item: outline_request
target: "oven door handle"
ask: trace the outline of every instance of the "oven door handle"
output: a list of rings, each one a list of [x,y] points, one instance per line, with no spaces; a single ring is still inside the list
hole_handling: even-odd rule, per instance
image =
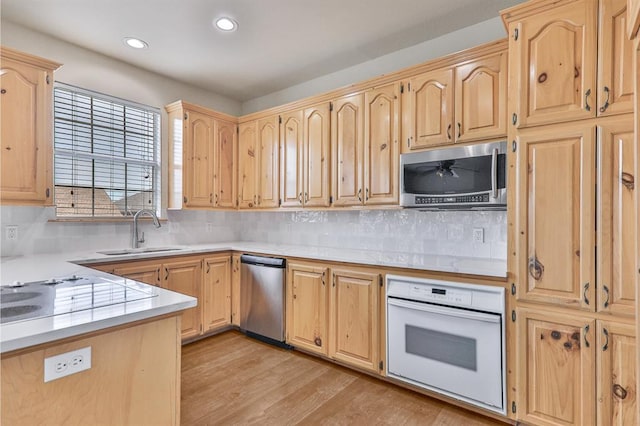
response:
[[[498,198],[497,177],[497,172],[498,174],[497,166],[498,154],[498,150],[499,149],[495,148],[492,155],[491,172],[492,197],[494,199]]]
[[[468,319],[476,321],[480,321],[492,323],[501,323],[501,316],[498,314],[490,314],[465,310],[454,307],[446,307],[417,302],[403,300],[392,298],[387,298],[387,304],[399,307],[411,309],[419,311],[433,313],[458,318]]]

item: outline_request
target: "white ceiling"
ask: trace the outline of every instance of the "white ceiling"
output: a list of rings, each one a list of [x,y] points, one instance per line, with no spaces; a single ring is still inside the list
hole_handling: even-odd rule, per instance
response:
[[[103,54],[199,87],[224,95],[241,102],[271,93],[363,62],[497,16],[499,11],[523,0],[198,0],[1,0],[2,18]],[[220,33],[211,25],[214,18],[224,15],[231,17],[239,23],[239,29],[232,33]],[[136,51],[124,45],[123,38],[129,36],[140,38],[149,43],[149,49]]]

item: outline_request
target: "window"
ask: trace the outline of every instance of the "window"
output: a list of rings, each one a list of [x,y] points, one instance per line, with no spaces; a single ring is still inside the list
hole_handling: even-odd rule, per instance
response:
[[[144,208],[157,211],[159,204],[159,180],[160,118],[158,109],[115,98],[63,84],[57,83],[54,89],[54,166],[55,200],[58,217],[124,217],[133,215],[137,211]]]

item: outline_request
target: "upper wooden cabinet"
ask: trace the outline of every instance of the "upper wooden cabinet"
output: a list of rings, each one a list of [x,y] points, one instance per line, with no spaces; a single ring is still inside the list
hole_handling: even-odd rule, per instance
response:
[[[332,171],[333,175],[332,182],[333,206],[343,206],[362,205],[363,201],[364,152],[364,93],[346,96],[334,101],[331,120],[332,156],[333,164]]]
[[[234,118],[182,101],[177,101],[165,107],[169,117],[169,208],[234,208],[236,187],[235,170],[237,159],[237,128]]]
[[[517,270],[519,290],[517,294],[518,299],[556,304],[589,310],[595,310],[595,243],[594,239],[595,185],[595,161],[596,147],[595,130],[593,126],[581,126],[576,124],[543,129],[517,136],[516,169],[516,234]]]
[[[238,201],[240,208],[270,208],[279,206],[279,132],[278,115],[262,119],[240,124],[239,131],[239,149],[238,184],[239,188]]]
[[[627,34],[629,39],[632,39],[637,36],[640,26],[640,0],[627,0],[628,14]]]
[[[52,109],[53,71],[60,67],[60,64],[0,46],[0,123],[1,164],[0,171],[0,202],[4,204],[53,205],[53,172]]]
[[[502,15],[509,24],[510,46],[510,88],[520,95],[512,97],[509,114],[513,123],[518,128],[632,111],[633,86],[630,42],[626,36],[626,4],[623,0],[564,0],[552,1],[529,2],[505,11]]]
[[[454,67],[426,72],[408,80],[407,85],[409,100],[407,114],[409,118],[405,122],[408,126],[406,150],[417,150],[439,145],[503,137],[506,133],[507,75],[507,52],[501,52],[468,60]]]

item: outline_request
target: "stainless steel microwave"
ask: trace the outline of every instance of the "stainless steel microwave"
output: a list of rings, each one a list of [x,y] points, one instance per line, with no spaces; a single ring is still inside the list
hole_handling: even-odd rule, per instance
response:
[[[400,203],[403,207],[427,210],[506,210],[506,152],[507,146],[506,141],[495,142],[430,150],[401,155],[400,181],[401,189]]]

